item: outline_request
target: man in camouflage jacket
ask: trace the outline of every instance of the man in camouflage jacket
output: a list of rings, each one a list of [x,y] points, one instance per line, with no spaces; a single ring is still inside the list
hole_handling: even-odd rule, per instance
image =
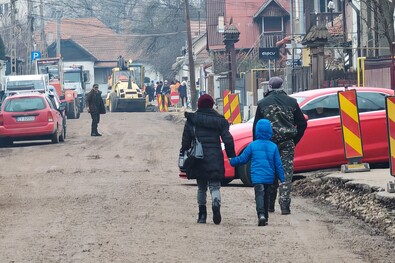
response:
[[[307,126],[307,122],[296,100],[286,94],[286,93],[282,88],[283,80],[279,77],[272,77],[269,81],[269,90],[265,95],[263,99],[259,101],[253,125],[253,139],[256,140],[255,131],[255,127],[259,119],[267,119],[272,123],[273,132],[272,141],[277,144],[283,165],[285,177],[285,183],[279,187],[279,202],[281,210],[281,214],[290,214],[291,192],[291,186],[293,174],[294,150],[296,145],[301,139]],[[277,194],[278,180],[275,180],[272,189],[269,200],[269,212],[274,212],[275,201]]]

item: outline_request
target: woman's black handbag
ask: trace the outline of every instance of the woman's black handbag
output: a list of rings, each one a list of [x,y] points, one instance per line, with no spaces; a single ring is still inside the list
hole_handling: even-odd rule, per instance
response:
[[[195,126],[193,126],[194,136],[194,138],[192,142],[192,146],[189,150],[184,152],[185,153],[180,153],[179,158],[179,167],[181,171],[185,171],[193,167],[198,159],[203,159],[204,157],[203,148],[201,143],[197,137],[195,133]]]

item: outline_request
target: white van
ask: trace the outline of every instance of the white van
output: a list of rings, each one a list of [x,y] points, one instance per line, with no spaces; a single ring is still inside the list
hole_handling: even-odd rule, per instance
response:
[[[6,76],[5,79],[5,86],[4,88],[5,94],[20,93],[20,92],[29,91],[29,92],[33,91],[37,91],[45,93],[49,92],[48,91],[49,79],[48,74],[40,74],[36,75],[14,75]]]

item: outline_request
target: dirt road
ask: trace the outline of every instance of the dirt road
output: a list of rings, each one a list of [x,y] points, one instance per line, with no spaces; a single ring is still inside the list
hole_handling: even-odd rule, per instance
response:
[[[238,179],[222,189],[222,222],[219,226],[212,223],[210,210],[207,225],[197,224],[196,186],[194,182],[178,178],[177,157],[183,125],[166,119],[167,113],[110,113],[103,115],[99,128],[104,137],[90,137],[90,117],[84,112],[79,120],[68,120],[68,136],[65,143],[55,145],[47,143],[24,144],[0,149],[0,262],[320,262],[389,262],[393,258],[394,242],[375,234],[359,221],[317,204],[308,199],[294,198],[292,202],[292,215],[282,217],[278,211],[270,215],[269,226],[257,227],[253,188],[243,187]]]

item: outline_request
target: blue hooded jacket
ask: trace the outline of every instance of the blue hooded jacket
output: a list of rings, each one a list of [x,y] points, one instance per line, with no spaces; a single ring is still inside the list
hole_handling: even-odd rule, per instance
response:
[[[274,184],[275,175],[282,182],[284,182],[284,172],[277,145],[270,140],[272,136],[272,127],[270,121],[266,119],[261,119],[257,122],[256,129],[256,139],[248,145],[241,155],[230,160],[230,165],[235,166],[242,165],[248,163],[251,159],[251,179],[253,184]]]

